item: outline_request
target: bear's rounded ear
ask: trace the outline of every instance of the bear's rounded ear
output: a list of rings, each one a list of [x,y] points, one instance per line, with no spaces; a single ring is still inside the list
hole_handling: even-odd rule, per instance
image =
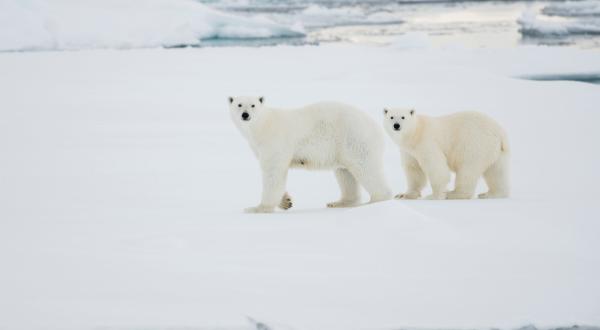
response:
[[[234,99],[233,97],[229,96],[228,99],[229,103],[232,104]]]
[[[262,96],[261,95],[258,99],[261,104],[264,104],[264,97]]]
[[[384,115],[388,113],[388,109],[384,108],[383,111]]]
[[[415,111],[415,109],[414,108],[410,110],[410,115],[414,115]]]

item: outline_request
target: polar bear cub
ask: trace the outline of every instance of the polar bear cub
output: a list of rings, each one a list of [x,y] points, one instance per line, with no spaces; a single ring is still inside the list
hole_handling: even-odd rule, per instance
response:
[[[480,194],[478,198],[498,198],[509,197],[509,147],[507,137],[504,131],[494,120],[483,114],[476,112],[462,112],[439,117],[431,117],[416,114],[414,109],[396,109],[384,109],[384,126],[388,134],[400,148],[403,165],[409,189],[403,194],[399,194],[395,198],[412,199],[419,198],[428,178],[433,192],[427,199],[470,199],[474,194],[479,179],[482,175],[489,189],[488,193]],[[455,186],[453,191],[447,192],[447,186],[450,180],[451,171],[456,173]]]
[[[380,127],[367,115],[350,106],[338,103],[328,102],[318,103],[293,110],[283,110],[267,107],[263,97],[228,97],[231,118],[248,143],[258,159],[262,173],[262,199],[258,206],[246,209],[246,212],[272,212],[276,206],[286,209],[292,206],[291,197],[285,192],[288,168],[319,169],[329,169],[334,171],[341,191],[341,200],[327,204],[328,207],[349,207],[360,203],[360,184],[370,193],[371,202],[387,200],[391,197],[391,192],[386,183],[383,164],[384,140]]]

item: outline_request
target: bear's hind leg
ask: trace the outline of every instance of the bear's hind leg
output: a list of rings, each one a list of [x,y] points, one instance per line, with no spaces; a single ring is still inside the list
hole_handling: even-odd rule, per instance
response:
[[[341,192],[341,197],[339,201],[328,203],[327,207],[333,208],[340,207],[348,207],[357,205],[360,201],[360,191],[358,183],[352,174],[346,169],[341,168],[335,170],[335,175],[339,185]]]
[[[471,199],[475,192],[479,178],[481,177],[482,171],[480,170],[469,168],[463,168],[456,172],[455,189],[452,191],[447,193],[447,199]]]
[[[506,153],[502,153],[498,160],[483,173],[484,178],[488,187],[488,192],[479,195],[478,197],[483,199],[486,198],[504,198],[508,197],[510,192],[509,181],[508,155]]]
[[[286,210],[290,209],[293,205],[292,199],[290,195],[286,192],[283,196],[281,200],[279,205],[278,205],[280,209]]]
[[[392,195],[391,191],[388,186],[384,177],[383,165],[378,163],[358,168],[354,168],[350,170],[352,174],[370,195],[370,199],[369,203],[373,203],[390,199]]]

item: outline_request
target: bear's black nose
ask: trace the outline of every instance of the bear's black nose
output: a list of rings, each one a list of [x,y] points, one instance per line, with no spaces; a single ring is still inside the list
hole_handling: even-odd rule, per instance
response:
[[[395,130],[399,130],[400,128],[400,124],[396,123],[393,125],[393,126]]]
[[[248,113],[247,112],[243,112],[241,116],[242,116],[242,119],[246,121],[249,120],[249,116],[250,117]]]

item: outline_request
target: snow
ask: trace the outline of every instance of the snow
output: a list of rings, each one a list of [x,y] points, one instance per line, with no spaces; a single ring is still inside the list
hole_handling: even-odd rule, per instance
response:
[[[220,38],[238,38],[300,37],[304,35],[300,28],[283,26],[261,17],[249,18],[223,13],[192,0],[130,0],[126,1],[114,0],[54,0],[50,2],[42,0],[0,0],[0,51],[47,50],[67,50],[97,48],[138,48],[168,46],[193,45],[201,44],[202,40]]]
[[[402,39],[393,47],[339,45],[293,47],[108,50],[13,53],[0,53],[0,169],[0,329],[247,329],[263,323],[274,329],[322,329],[331,330],[421,328],[512,328],[531,323],[544,327],[578,324],[600,324],[600,220],[599,129],[600,85],[573,82],[540,82],[513,78],[524,75],[599,72],[600,58],[597,51],[547,47],[468,49],[464,48],[402,47]],[[507,129],[511,141],[513,197],[503,200],[435,201],[391,201],[349,209],[325,209],[325,204],[338,198],[338,189],[332,173],[292,171],[287,185],[295,206],[289,211],[266,215],[243,215],[242,208],[257,204],[260,193],[259,169],[250,149],[228,118],[227,95],[265,95],[267,104],[292,108],[327,98],[354,104],[380,121],[382,107],[414,105],[421,114],[439,115],[462,110],[480,110],[497,119]],[[406,188],[398,152],[387,138],[386,171],[395,193]]]
[[[423,32],[410,32],[403,34],[396,37],[394,39],[388,46],[395,49],[406,49],[404,50],[413,49],[422,49],[430,47],[431,43],[427,34]]]

